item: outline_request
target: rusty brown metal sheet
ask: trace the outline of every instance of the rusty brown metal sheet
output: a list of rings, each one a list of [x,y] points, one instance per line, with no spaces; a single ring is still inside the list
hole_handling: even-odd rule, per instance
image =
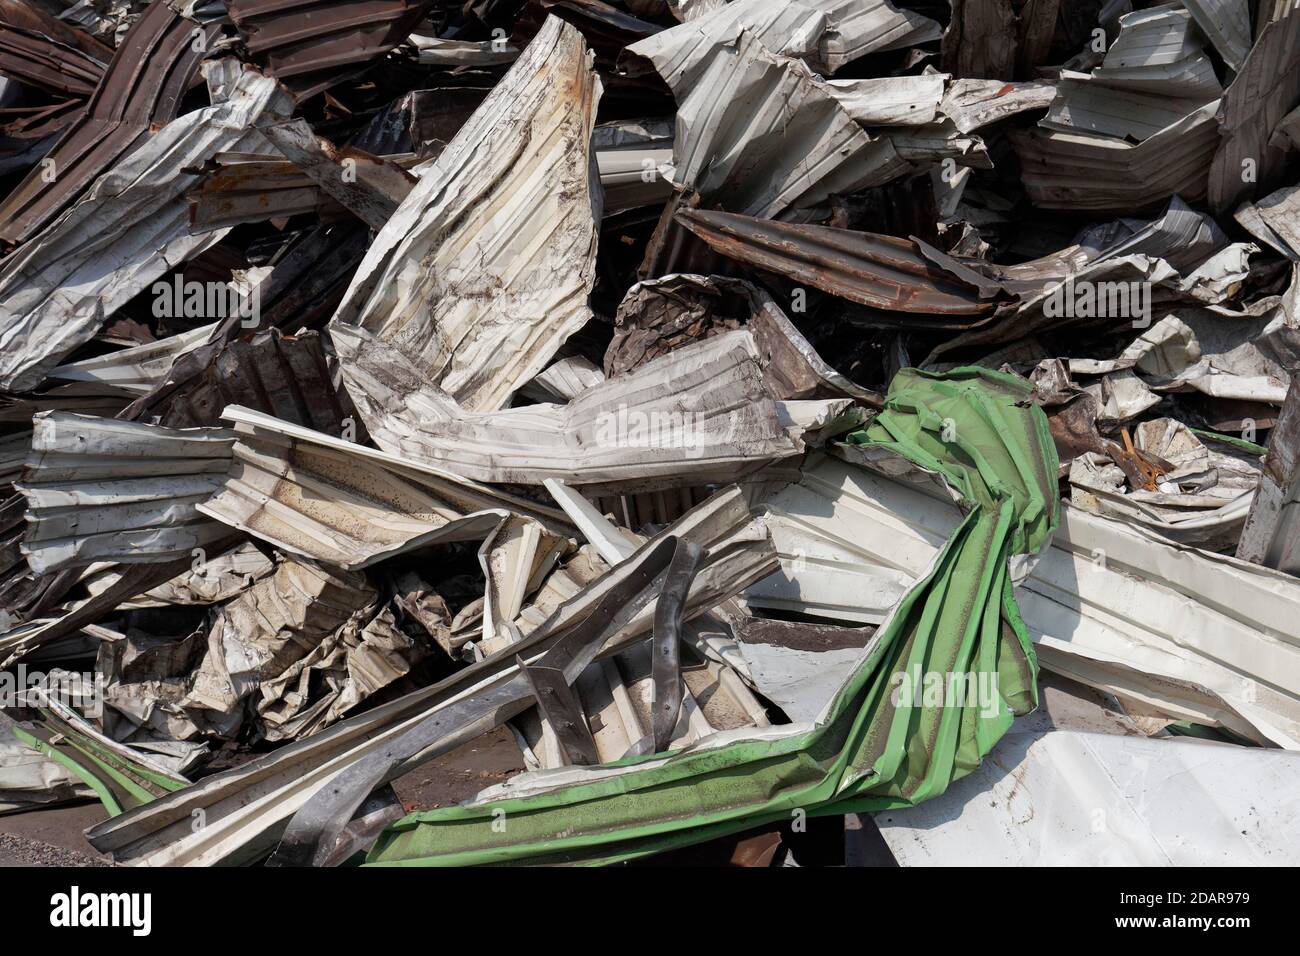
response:
[[[267,156],[243,157],[226,155],[218,157],[201,184],[186,194],[190,207],[190,222],[195,232],[319,211],[324,204],[319,187],[292,162]]]
[[[154,0],[123,40],[81,116],[69,126],[47,156],[45,166],[33,169],[0,205],[0,240],[14,244],[30,238],[77,198],[102,173],[133,148],[153,128],[175,118],[183,95],[192,83],[217,26],[202,27],[172,10],[164,0]],[[198,44],[194,30],[202,30],[204,42]]]
[[[285,336],[273,329],[231,341],[195,384],[173,398],[160,423],[175,427],[193,427],[218,422],[226,405],[237,404],[266,411],[281,419],[332,435],[340,433],[345,412],[331,380],[320,335],[314,331],[298,336]]]
[[[228,5],[228,13],[239,30],[250,54],[302,100],[354,75],[347,67],[364,68],[406,39],[428,5],[427,0],[361,0],[357,3],[334,0],[233,0]]]
[[[87,97],[94,92],[112,55],[112,50],[85,34],[75,30],[24,0],[0,0],[0,73],[16,78],[24,83],[57,95]]]
[[[883,310],[943,316],[984,317],[993,313],[996,302],[980,298],[977,288],[934,266],[911,240],[831,227],[795,225],[722,212],[684,209],[677,212],[676,218],[715,250],[758,269],[773,272],[849,300]]]
[[[0,24],[24,29],[42,34],[57,42],[75,49],[101,63],[107,64],[113,56],[113,48],[96,39],[84,31],[76,28],[51,15],[38,4],[27,0],[0,0]]]

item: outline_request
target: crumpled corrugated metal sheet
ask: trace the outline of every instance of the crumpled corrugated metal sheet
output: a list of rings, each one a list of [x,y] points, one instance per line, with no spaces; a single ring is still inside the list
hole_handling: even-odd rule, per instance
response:
[[[225,7],[251,54],[302,101],[360,71],[405,40],[428,6],[428,0],[245,0],[228,0]]]
[[[915,241],[831,227],[789,224],[720,212],[687,209],[678,212],[676,218],[720,253],[859,303],[884,310],[917,314],[916,326],[957,327],[993,313],[1002,291],[996,284],[954,262],[953,269],[941,270],[934,259],[922,253]]]
[[[69,27],[26,0],[1,0],[0,5],[0,73],[19,78],[25,83],[50,92],[78,98],[88,97],[95,90],[112,55],[112,50],[83,33]]]
[[[373,615],[378,593],[362,574],[330,571],[309,563],[286,560],[271,574],[216,611],[207,635],[207,650],[187,678],[185,694],[175,706],[197,723],[198,732],[229,736],[243,723],[238,703],[252,696],[256,707],[265,699],[264,683],[272,683],[272,705],[285,691],[278,681],[342,629],[360,630]]]
[[[149,393],[167,373],[175,359],[185,352],[198,347],[210,336],[217,325],[213,324],[137,346],[123,349],[98,357],[59,366],[49,372],[49,377],[66,380],[99,382],[132,393]]]
[[[1300,233],[1291,222],[1300,94],[1286,69],[1299,0],[1198,0],[1154,6],[1121,0],[481,0],[443,10],[425,0],[79,0],[56,23],[53,0],[0,0],[28,26],[0,36],[0,59],[29,78],[0,77],[0,172],[31,172],[0,204],[0,630],[0,667],[95,657],[107,706],[97,723],[52,708],[35,728],[34,746],[83,778],[120,819],[90,834],[123,863],[333,865],[365,848],[411,797],[397,777],[509,725],[526,771],[459,807],[404,821],[371,853],[375,863],[613,862],[784,821],[791,807],[832,815],[941,798],[952,780],[993,758],[1030,777],[1038,768],[990,749],[1038,700],[1038,662],[1125,715],[1119,733],[1187,733],[1300,749],[1300,645],[1294,634],[1292,423],[1300,340]],[[16,475],[36,412],[117,415],[78,428],[121,445],[114,455],[34,453],[31,474]],[[184,459],[158,450],[199,434],[214,445]],[[77,22],[118,48],[106,70],[95,40],[64,25]],[[893,693],[908,674],[926,678],[918,701]],[[1214,194],[1239,171],[1242,202]],[[1086,790],[1107,771],[1075,763]],[[203,762],[192,784],[169,771]],[[209,97],[192,79],[205,59]]]
[[[207,232],[226,227],[309,213],[320,214],[323,219],[343,214],[338,204],[323,195],[318,185],[299,168],[276,151],[275,155],[223,153],[214,157],[202,178],[187,195],[191,228],[197,232]]]
[[[1288,610],[1300,597],[1300,580],[1237,560],[1169,542],[1152,533],[1066,505],[1050,548],[1017,580],[1020,610],[1045,668],[1179,718],[1223,727],[1254,741],[1300,750],[1300,654]],[[817,458],[807,467],[804,481],[772,496],[768,524],[781,557],[782,573],[752,588],[757,604],[834,618],[843,618],[847,594],[859,619],[870,624],[883,619],[916,577],[925,573],[942,541],[961,518],[944,493],[920,483],[924,476],[879,472],[879,462],[867,461],[869,471],[833,459]]]
[[[330,326],[345,334],[354,325],[404,355],[423,376],[472,412],[503,408],[511,394],[548,363],[564,340],[591,317],[586,300],[593,278],[601,193],[589,146],[601,84],[590,68],[581,34],[553,16],[485,101],[428,170],[372,244]],[[349,365],[365,360],[360,338],[354,333],[335,336],[350,390]]]
[[[1300,15],[1294,3],[1286,3],[1280,10],[1280,16],[1260,31],[1238,74],[1224,94],[1220,116],[1222,139],[1210,170],[1208,202],[1217,214],[1229,213],[1244,200],[1259,197],[1281,185],[1287,162],[1286,151],[1270,143],[1273,131],[1290,110],[1300,104]]]
[[[1300,262],[1300,186],[1286,186],[1271,193],[1258,201],[1244,203],[1235,210],[1234,219],[1254,236],[1269,245],[1279,253],[1294,262]]]
[[[119,45],[84,113],[62,135],[45,159],[54,162],[55,180],[48,183],[48,167],[36,166],[0,205],[0,239],[12,243],[27,241],[47,225],[99,177],[140,145],[152,127],[164,125],[177,117],[181,98],[191,85],[217,31],[216,25],[198,23],[174,11],[166,0],[154,0]]]
[[[194,549],[204,549],[229,536],[228,529],[201,516],[195,507],[220,487],[229,466],[235,435],[228,429],[212,428],[180,430],[65,413],[42,413],[33,418],[32,454],[16,487],[26,497],[28,530],[22,547],[32,568],[39,573],[108,560],[130,563],[163,563],[188,558]]]
[[[951,120],[960,132],[969,133],[1020,112],[1048,108],[1056,96],[1056,86],[1043,82],[1005,83],[998,81],[955,78],[951,82],[939,106],[939,111]]]
[[[817,72],[831,74],[847,63],[869,53],[899,49],[937,38],[942,30],[937,22],[912,11],[895,7],[889,0],[800,0],[794,4],[768,0],[736,0],[688,18],[688,22],[627,46],[623,55],[624,67],[635,69],[638,59],[648,61],[674,90],[690,88],[702,78],[702,72],[713,47],[732,40],[743,30],[752,34],[771,52],[803,59]]]
[[[881,414],[858,439],[889,454],[935,467],[960,491],[967,515],[926,573],[865,648],[858,666],[816,722],[718,734],[678,753],[649,757],[612,767],[574,767],[522,775],[451,810],[414,813],[386,830],[367,859],[374,864],[467,864],[527,862],[607,862],[631,858],[789,817],[789,807],[879,809],[913,804],[943,792],[952,781],[972,771],[1011,724],[1013,714],[1029,712],[1037,702],[1036,662],[1011,592],[1011,566],[1044,548],[1056,524],[1055,455],[1042,411],[1016,404],[1028,391],[1021,380],[972,367],[944,378],[910,371],[897,377]],[[975,674],[992,666],[1001,675],[990,707],[979,712],[968,703],[944,706],[891,699],[891,674],[907,668]],[[511,822],[508,837],[491,831],[495,808],[505,809]],[[945,417],[957,419],[956,438],[941,435],[936,422]]]
[[[1223,91],[1188,10],[1166,7],[1157,7],[1132,13],[1119,17],[1120,33],[1107,50],[1101,66],[1092,71],[1093,81],[1122,89],[1162,94],[1167,96],[1202,101],[1217,99]]]
[[[418,180],[398,165],[359,150],[348,148],[340,150],[326,140],[315,136],[303,119],[261,124],[259,128],[268,139],[327,195],[346,207],[373,229],[382,229]]]
[[[263,736],[269,741],[276,742],[307,737],[336,722],[364,700],[404,676],[423,655],[422,647],[398,628],[391,608],[385,608],[361,628],[342,627],[327,637],[304,657],[296,661],[277,676],[262,682],[256,708]]]
[[[1183,5],[1191,14],[1201,32],[1210,40],[1216,50],[1232,70],[1239,72],[1251,46],[1251,12],[1248,0],[1183,0]]]
[[[87,839],[122,862],[138,864],[197,864],[248,861],[266,852],[282,834],[289,818],[331,781],[370,754],[377,754],[388,771],[380,776],[392,779],[430,755],[399,753],[394,744],[472,687],[492,686],[514,674],[517,654],[533,657],[586,618],[601,598],[633,569],[632,562],[595,579],[557,609],[525,645],[517,645],[443,681],[343,721],[306,740],[296,742],[238,768],[206,778],[196,786],[91,829]],[[740,493],[734,486],[717,494],[651,540],[655,546],[673,534],[708,547],[710,556],[692,586],[689,614],[712,606],[771,570],[774,559],[763,532],[751,528],[751,517]],[[649,634],[654,607],[653,602],[621,626],[605,652]],[[208,824],[198,830],[187,825],[192,810],[201,809]],[[263,798],[249,802],[249,786],[256,786]],[[506,720],[509,714],[498,714],[493,720]],[[443,741],[441,747],[455,746],[454,741]]]
[[[709,46],[696,81],[683,83],[670,76],[678,102],[678,124],[674,147],[674,183],[699,193],[705,201],[746,215],[787,218],[834,195],[885,183],[912,169],[886,138],[871,138],[853,119],[826,84],[801,63],[772,53],[754,33],[741,29],[736,36]],[[798,151],[788,149],[786,137],[802,144]]]
[[[199,178],[192,168],[220,151],[232,149],[272,148],[252,126],[258,117],[288,112],[288,98],[275,82],[233,60],[212,63],[207,73],[215,105],[188,113],[165,126],[129,158],[114,165],[74,207],[2,263],[0,281],[0,389],[33,390],[60,359],[93,335],[107,317],[175,265],[214,245],[224,234],[224,230],[191,236],[184,194]]]
[[[1237,557],[1300,576],[1300,374],[1292,379],[1285,404],[1270,437],[1267,453],[1263,461],[1263,473],[1258,492],[1249,514],[1236,551]]]
[[[209,342],[182,357],[154,386],[153,390],[123,413],[123,417],[148,420],[156,418],[159,424],[175,428],[218,425],[225,407],[234,404],[270,413],[282,421],[299,424],[330,435],[339,435],[350,412],[335,386],[320,333],[310,332],[288,337],[275,328],[226,341]]]
[[[935,73],[920,76],[892,77],[850,80],[829,80],[826,85],[838,101],[858,123],[864,126],[916,126],[935,123],[950,75]]]
[[[552,531],[566,530],[571,526],[562,511],[503,489],[479,483],[417,458],[383,451],[349,440],[345,440],[273,417],[264,413],[239,406],[228,406],[223,413],[223,420],[234,424],[237,435],[260,439],[265,436],[276,443],[290,438],[295,442],[343,453],[365,462],[377,463],[386,470],[430,488],[438,499],[466,514],[500,508],[538,521]]]
[[[402,479],[376,464],[335,450],[276,436],[243,437],[234,447],[230,471],[211,498],[197,505],[200,512],[260,538],[286,551],[353,571],[414,548],[456,541],[479,540],[491,533],[508,515],[503,511],[486,511],[464,516],[452,503],[439,499],[415,483]]]
[[[1147,207],[1175,195],[1197,202],[1205,197],[1209,164],[1220,141],[1214,117],[1218,103],[1210,103],[1135,145],[1102,137],[1037,130],[1024,134],[1010,134],[1025,170],[1025,184],[1034,203],[1045,208],[1085,210],[1095,213],[1123,213]]]
[[[801,428],[785,428],[795,410],[772,398],[752,334],[734,331],[680,348],[626,375],[607,380],[578,395],[567,405],[540,404],[487,413],[462,410],[447,396],[423,385],[415,368],[400,366],[400,356],[373,343],[364,351],[368,361],[347,370],[355,401],[372,437],[380,447],[478,481],[539,484],[547,477],[604,489],[638,490],[718,481],[802,451]],[[824,406],[835,411],[850,403],[846,400]]]
[[[746,281],[723,277],[680,274],[642,282],[629,289],[615,316],[615,332],[605,354],[605,370],[611,377],[630,372],[659,356],[669,354],[687,343],[744,326],[753,336],[764,363],[764,377],[774,399],[851,397],[870,405],[880,406],[882,397],[852,382],[825,362],[768,292]]]

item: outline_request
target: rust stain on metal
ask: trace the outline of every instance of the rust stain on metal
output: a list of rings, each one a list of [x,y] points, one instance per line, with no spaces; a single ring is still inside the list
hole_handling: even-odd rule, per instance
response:
[[[304,99],[354,75],[346,67],[361,68],[378,59],[406,39],[428,5],[427,0],[362,0],[358,2],[338,2],[334,0],[233,0],[228,5],[229,15],[239,29],[249,53],[298,97]]]
[[[938,315],[982,317],[992,315],[997,303],[979,298],[978,291],[955,277],[941,271],[924,258],[910,240],[830,227],[793,225],[722,212],[682,209],[675,216],[683,225],[717,251],[754,266],[868,306],[886,310]]]

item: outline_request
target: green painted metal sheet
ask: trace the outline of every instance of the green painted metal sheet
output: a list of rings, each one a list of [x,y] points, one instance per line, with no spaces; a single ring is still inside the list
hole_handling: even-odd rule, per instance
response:
[[[818,725],[781,734],[779,727],[725,744],[628,759],[590,772],[591,779],[526,796],[410,814],[387,829],[368,856],[368,865],[607,863],[641,856],[804,814],[814,815],[904,807],[941,794],[951,782],[976,768],[1014,719],[1037,706],[1037,660],[1013,596],[1008,560],[1043,549],[1058,521],[1057,457],[1043,412],[1031,403],[1029,383],[1011,375],[970,367],[938,375],[907,369],[896,376],[881,414],[864,430],[847,436],[850,443],[880,446],[941,475],[962,495],[965,517],[925,576],[908,591]],[[943,685],[949,674],[969,675],[970,687],[992,689],[991,694],[928,695],[923,687]],[[917,694],[903,694],[902,674],[917,678]]]

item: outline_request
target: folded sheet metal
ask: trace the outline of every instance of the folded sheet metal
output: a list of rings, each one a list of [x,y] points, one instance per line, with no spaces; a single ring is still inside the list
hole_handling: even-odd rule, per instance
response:
[[[1050,209],[1067,209],[1099,213],[1131,214],[1177,195],[1190,202],[1205,198],[1211,162],[1219,148],[1219,129],[1215,117],[1220,103],[1213,100],[1136,144],[1121,139],[1080,132],[1070,133],[1038,127],[1027,131],[1012,131],[1008,135],[1021,161],[1023,181],[1034,205]]]
[[[191,85],[217,31],[215,24],[201,24],[176,12],[166,0],[153,0],[122,40],[82,115],[62,134],[45,159],[55,164],[35,167],[0,205],[0,239],[15,244],[29,239],[46,226],[106,171],[140,145],[153,127],[165,125],[177,117],[182,97]],[[54,181],[48,182],[50,167],[56,170]]]
[[[259,117],[286,112],[291,104],[275,82],[234,60],[213,62],[207,72],[214,105],[188,113],[166,125],[130,156],[107,171],[75,206],[3,262],[0,272],[0,388],[22,391],[35,388],[66,354],[92,336],[108,316],[166,272],[221,240],[224,230],[191,236],[184,194],[199,178],[192,168],[224,149],[272,148],[251,126]]]
[[[951,120],[960,132],[969,133],[1018,113],[1050,107],[1056,93],[1055,85],[1042,82],[1004,83],[1000,81],[958,78],[951,81],[939,106],[939,112]]]
[[[892,77],[851,80],[829,80],[827,86],[838,101],[858,123],[864,126],[912,126],[929,124],[935,122],[950,75],[934,73],[920,76]]]
[[[1204,101],[1218,98],[1223,92],[1211,62],[1204,52],[1199,33],[1188,10],[1169,5],[1138,11],[1119,17],[1120,32],[1108,49],[1101,65],[1092,71],[1093,81],[1128,90],[1162,94],[1172,97]]]
[[[307,739],[294,742],[235,769],[205,778],[190,788],[92,828],[87,839],[120,862],[142,865],[199,865],[252,861],[275,847],[290,817],[320,791],[370,754],[387,770],[379,776],[390,780],[446,748],[473,736],[473,731],[439,743],[434,753],[399,753],[393,745],[473,690],[510,682],[519,654],[533,659],[585,619],[613,587],[636,569],[632,560],[626,567],[599,577],[564,603],[526,640],[440,682],[344,720]],[[688,617],[710,608],[771,570],[775,559],[763,536],[750,529],[751,516],[737,487],[714,496],[646,544],[646,553],[673,535],[706,546],[709,556],[691,587]],[[618,629],[604,649],[606,654],[649,634],[655,605],[653,601],[629,620],[617,620]],[[207,825],[197,829],[188,824],[194,810],[202,810]],[[358,802],[372,789],[368,778],[361,784]],[[507,713],[492,715],[489,724],[509,718]]]
[[[630,372],[690,342],[732,330],[740,324],[737,314],[746,316],[742,326],[752,334],[764,364],[763,374],[770,392],[777,399],[799,399],[849,397],[879,408],[881,396],[857,385],[826,363],[768,292],[751,283],[732,278],[678,274],[638,283],[629,289],[615,316],[615,333],[605,354],[605,372],[612,377]]]
[[[563,531],[571,527],[562,511],[527,498],[464,478],[440,467],[340,438],[239,406],[230,406],[223,411],[223,420],[234,424],[236,435],[282,443],[287,440],[352,456],[360,461],[376,463],[396,475],[413,481],[432,490],[436,497],[464,514],[500,508],[538,521],[550,531]]]
[[[995,298],[985,290],[992,284],[973,272],[943,272],[930,257],[923,255],[914,241],[830,227],[794,225],[720,212],[685,209],[677,213],[677,219],[716,250],[731,257],[862,304],[889,311],[918,313],[916,324],[950,327],[991,314],[996,306]]]
[[[197,233],[248,223],[266,222],[277,218],[311,213],[340,215],[344,211],[328,199],[309,176],[277,151],[274,155],[230,153],[220,153],[213,158],[201,179],[187,194],[191,229]]]
[[[80,31],[73,29],[35,5],[22,0],[3,0],[0,4],[0,73],[21,79],[25,84],[59,95],[84,98],[94,92],[112,56],[112,50]]]
[[[108,560],[129,563],[162,563],[190,557],[193,549],[210,547],[230,532],[199,514],[195,507],[219,488],[229,466],[234,434],[225,428],[180,430],[65,413],[41,413],[33,419],[32,453],[17,488],[26,497],[28,530],[22,547],[32,568],[39,573]]]
[[[698,80],[684,82],[673,76],[666,77],[678,101],[678,124],[674,147],[674,183],[699,193],[705,202],[718,204],[732,212],[764,217],[787,216],[825,201],[829,196],[886,183],[912,169],[886,138],[871,138],[836,99],[833,90],[801,63],[771,52],[753,33],[743,29],[731,39],[708,46]],[[787,137],[802,144],[798,152],[786,148]]]
[[[262,682],[256,707],[263,737],[272,742],[307,737],[336,722],[363,701],[406,675],[423,655],[423,648],[398,627],[392,611],[386,608],[360,628],[345,626],[334,631],[304,657],[294,662],[276,677]]]
[[[583,38],[574,28],[553,17],[421,179],[371,245],[330,327],[346,332],[353,325],[403,354],[422,376],[472,412],[505,407],[512,393],[546,366],[565,339],[591,318],[586,300],[593,280],[601,189],[588,151],[601,84],[588,64]],[[366,340],[354,334],[335,337],[344,369],[365,359]]]
[[[456,808],[411,814],[388,829],[367,858],[371,864],[444,864],[622,860],[787,818],[795,806],[817,814],[912,805],[944,792],[953,780],[973,770],[1010,725],[1013,714],[1030,711],[1037,702],[1035,658],[1011,593],[1010,564],[1044,546],[1055,524],[1055,455],[1041,410],[1016,404],[1029,391],[1022,379],[969,368],[944,378],[907,371],[896,377],[882,414],[857,439],[888,453],[935,467],[959,488],[967,514],[938,557],[866,648],[857,667],[816,723],[718,733],[676,754],[644,756],[613,767],[574,767],[521,775]],[[1001,679],[980,710],[969,698],[941,703],[891,695],[895,673],[910,670],[965,674],[998,669]],[[493,832],[491,821],[503,809],[510,820],[508,837]]]
[[[414,548],[487,537],[508,515],[503,511],[487,511],[464,516],[454,506],[378,465],[337,450],[282,437],[246,437],[234,445],[230,473],[211,498],[198,506],[201,513],[254,535],[286,551],[352,571]]]
[[[192,716],[200,733],[228,737],[242,725],[239,703],[251,698],[255,707],[265,700],[262,685],[271,681],[275,687],[271,700],[278,700],[284,689],[278,683],[342,629],[360,630],[373,616],[377,593],[363,574],[331,571],[307,562],[286,560],[272,573],[217,610],[207,634],[207,647],[193,672],[186,677],[187,694],[176,703],[177,709]]]
[[[1073,335],[1090,328],[1126,333],[1171,303],[1194,298],[1181,272],[1191,277],[1195,270],[1229,245],[1226,237],[1210,215],[1196,211],[1175,195],[1157,218],[1141,223],[1130,219],[1118,235],[1104,233],[1104,249],[1065,249],[1069,253],[993,270],[996,280],[1019,294],[1020,300],[1007,317],[974,327],[936,346],[923,364],[928,366],[947,353],[959,354],[975,346],[989,347],[1068,327]],[[1093,295],[1094,307],[1087,311],[1071,307],[1077,295]],[[1139,317],[1144,294],[1147,298],[1148,314]]]
[[[1245,202],[1234,211],[1234,219],[1254,236],[1293,262],[1300,262],[1300,186],[1285,186],[1254,202]]]
[[[217,326],[213,324],[83,361],[61,365],[49,371],[49,377],[67,380],[99,382],[133,393],[148,393],[162,380],[178,356],[199,346],[207,339]]]
[[[382,229],[412,188],[417,178],[396,164],[358,150],[346,148],[340,150],[328,141],[315,136],[303,119],[261,125],[260,130],[281,152],[319,186],[321,191],[344,206],[373,229]]]
[[[1054,129],[1069,133],[1089,133],[1138,144],[1181,120],[1207,100],[1178,98],[1159,92],[1154,93],[1111,86],[1079,74],[1064,74],[1057,85],[1058,95],[1039,126],[1044,129]]]
[[[302,101],[357,73],[406,40],[428,5],[424,0],[231,0],[224,5],[250,53]]]
[[[1259,489],[1253,503],[1236,551],[1236,557],[1300,576],[1300,380],[1293,378],[1282,412],[1270,434]]]
[[[581,393],[566,405],[538,404],[492,412],[471,412],[422,382],[420,374],[395,351],[375,342],[356,348],[348,340],[360,332],[342,327],[334,331],[341,350],[363,357],[344,370],[355,402],[372,438],[382,449],[478,481],[537,484],[550,477],[581,485],[632,490],[716,481],[802,451],[801,428],[786,432],[782,405],[773,400],[753,335],[741,329],[680,348],[626,375],[612,378]]]
[[[180,428],[217,425],[226,406],[237,405],[269,413],[280,420],[332,435],[340,434],[349,415],[346,400],[335,386],[320,333],[308,331],[292,337],[273,328],[225,342],[210,342],[192,352],[193,363],[177,362],[149,393],[126,413],[145,420],[157,418],[159,424]]]
[[[1190,13],[1200,31],[1207,37],[1228,66],[1235,72],[1239,73],[1251,47],[1251,12],[1248,0],[1182,0],[1184,6]]]
[[[1300,101],[1300,13],[1293,2],[1281,6],[1279,18],[1265,25],[1258,33],[1253,47],[1224,95],[1220,115],[1222,137],[1209,174],[1208,204],[1218,214],[1231,213],[1242,201],[1257,198],[1284,184],[1287,166],[1286,151],[1270,143],[1274,129]]]
[[[796,3],[783,3],[772,0],[737,0],[692,17],[686,22],[629,45],[623,57],[627,67],[644,58],[675,91],[699,81],[711,47],[733,40],[741,30],[750,32],[772,53],[804,59],[817,72],[830,75],[846,63],[869,53],[898,49],[938,38],[941,28],[937,22],[912,11],[897,8],[887,0],[800,0]]]
[[[656,742],[655,702],[660,693],[655,683],[650,644],[628,648],[609,659],[589,666],[573,684],[589,722],[594,744],[601,763],[664,749],[679,749],[715,732],[745,726],[768,726],[769,722],[763,707],[729,663],[686,651],[678,651],[691,656],[681,670],[681,699],[676,721],[664,726],[670,739],[665,747]],[[587,500],[558,481],[548,480],[545,486],[606,563],[613,567],[632,557],[642,539],[608,522]],[[528,769],[566,765],[547,720],[527,720],[527,715],[514,724],[528,744],[525,756]],[[652,653],[661,656],[662,647]]]
[[[1050,547],[1019,582],[1017,592],[1021,612],[1044,667],[1169,717],[1224,727],[1257,742],[1300,750],[1300,648],[1287,609],[1300,599],[1300,579],[1168,541],[1150,532],[1067,505]],[[756,603],[833,619],[878,622],[925,569],[960,515],[942,493],[916,475],[872,473],[830,458],[815,458],[801,483],[773,496],[768,524],[781,557],[781,575],[755,587]],[[853,618],[843,613],[844,595],[861,595],[851,605],[862,613]]]

